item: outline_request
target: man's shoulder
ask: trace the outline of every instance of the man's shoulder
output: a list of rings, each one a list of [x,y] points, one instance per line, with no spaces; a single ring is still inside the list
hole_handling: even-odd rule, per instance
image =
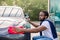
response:
[[[42,22],[51,23],[49,22],[54,23],[50,20],[45,20]]]
[[[46,20],[41,23],[50,23]]]

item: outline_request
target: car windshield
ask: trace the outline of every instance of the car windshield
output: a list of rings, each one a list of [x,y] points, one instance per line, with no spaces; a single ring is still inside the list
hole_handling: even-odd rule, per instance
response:
[[[5,27],[9,27],[7,26],[14,24],[12,23],[16,23],[24,21],[23,18],[24,20],[24,15],[23,11],[21,7],[11,6],[0,6],[0,26],[3,27],[1,26]]]

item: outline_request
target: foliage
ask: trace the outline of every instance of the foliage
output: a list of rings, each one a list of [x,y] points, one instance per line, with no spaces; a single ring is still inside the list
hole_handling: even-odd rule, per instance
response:
[[[16,5],[22,7],[24,11],[24,13],[28,13],[31,19],[34,20],[38,20],[38,15],[41,10],[47,10],[48,6],[48,0],[0,0],[0,5],[2,5],[1,1],[2,3],[2,1],[6,2],[6,4],[11,6],[14,5]],[[15,3],[16,4],[14,4],[14,3]]]

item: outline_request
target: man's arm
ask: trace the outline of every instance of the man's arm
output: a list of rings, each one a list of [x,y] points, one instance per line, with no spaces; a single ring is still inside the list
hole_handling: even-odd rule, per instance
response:
[[[31,21],[30,22],[30,18],[27,18],[27,21],[35,27],[41,26],[34,23]]]
[[[31,21],[28,22],[33,25],[35,27],[41,26],[34,23]]]
[[[16,31],[19,32],[24,32],[35,33],[46,30],[47,28],[43,26],[39,27],[30,29],[24,29],[16,28]]]

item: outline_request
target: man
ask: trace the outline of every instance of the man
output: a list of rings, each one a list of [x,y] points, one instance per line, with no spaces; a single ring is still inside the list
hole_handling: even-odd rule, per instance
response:
[[[37,28],[28,29],[24,29],[16,28],[14,29],[18,32],[24,32],[33,33],[40,32],[40,35],[43,36],[50,38],[54,40],[57,40],[57,35],[56,30],[53,24],[50,20],[48,20],[49,15],[47,11],[41,11],[39,14],[39,20],[41,21],[40,25],[34,24],[36,23],[31,22],[29,18],[27,19],[29,23],[30,23]],[[40,38],[35,38],[38,39]]]

